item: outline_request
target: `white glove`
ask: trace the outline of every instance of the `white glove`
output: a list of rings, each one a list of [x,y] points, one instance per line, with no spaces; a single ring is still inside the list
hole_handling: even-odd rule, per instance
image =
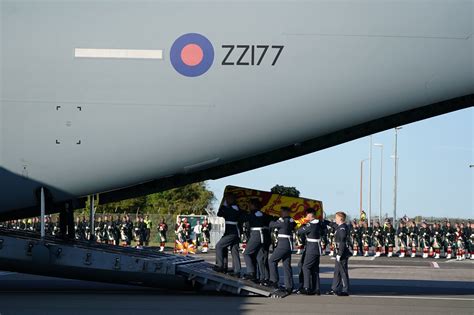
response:
[[[279,220],[277,221],[284,222],[284,219],[283,218],[279,218]]]
[[[342,256],[338,255],[336,257],[337,262],[340,262],[341,257]]]

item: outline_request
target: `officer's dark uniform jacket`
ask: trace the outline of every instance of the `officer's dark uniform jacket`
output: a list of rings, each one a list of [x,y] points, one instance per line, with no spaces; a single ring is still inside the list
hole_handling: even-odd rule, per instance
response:
[[[336,251],[336,255],[341,256],[341,260],[342,259],[346,258],[352,255],[350,251],[347,243],[348,235],[348,229],[349,231],[347,224],[343,223],[342,223],[335,228],[335,237]]]
[[[224,205],[219,208],[217,216],[225,218],[225,229],[224,236],[229,235],[235,235],[240,238],[240,230],[239,225],[241,222],[241,213],[238,206],[234,205],[230,206]]]
[[[298,229],[297,234],[306,238],[306,251],[309,251],[317,255],[322,255],[321,248],[321,236],[323,229],[322,225],[321,225],[319,220],[315,219]]]
[[[296,225],[295,221],[290,217],[289,216],[287,217],[278,219],[277,221],[272,221],[269,225],[270,229],[278,229],[278,239],[279,237],[278,245],[279,247],[282,243],[282,246],[286,246],[287,243],[289,247],[292,251],[293,249],[293,239],[292,241],[293,235],[293,231]],[[289,240],[289,242],[283,241],[282,238]]]
[[[399,226],[397,230],[397,233],[399,240],[400,243],[404,245],[402,246],[407,246],[407,240],[408,230],[406,226]]]
[[[293,248],[293,242],[292,237],[294,229],[296,225],[295,221],[290,216],[281,218],[276,221],[272,221],[269,225],[270,229],[278,229],[278,244],[269,260],[270,264],[270,281],[277,284],[279,280],[278,271],[278,261],[283,260],[284,279],[286,290],[289,291],[293,289],[293,279],[291,265],[291,255]]]
[[[262,244],[266,242],[270,236],[269,229],[269,224],[272,218],[272,217],[265,214],[260,211],[256,211],[253,213],[247,214],[243,216],[243,220],[247,221],[249,223],[250,235],[249,242],[255,238]]]
[[[347,244],[349,229],[345,223],[335,226],[335,233],[336,255],[341,257],[338,262],[336,259],[335,265],[335,269],[333,281],[331,288],[334,292],[348,292],[349,288],[348,261],[348,259],[351,254]]]

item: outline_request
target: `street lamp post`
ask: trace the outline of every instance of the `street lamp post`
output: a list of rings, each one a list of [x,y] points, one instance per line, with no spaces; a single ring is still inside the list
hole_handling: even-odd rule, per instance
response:
[[[363,166],[364,162],[368,161],[368,159],[363,159],[365,160],[361,160],[360,165],[360,215],[362,214],[363,208]]]
[[[395,129],[395,133],[394,154],[394,187],[393,214],[393,226],[395,227],[397,226],[396,222],[397,198],[397,194],[398,174],[398,156],[397,149],[398,151],[397,145],[398,147],[398,130],[402,129],[402,127],[396,127]]]
[[[374,146],[379,147],[380,147],[381,151],[380,162],[380,175],[379,190],[380,188],[379,195],[379,220],[381,223],[382,219],[382,194],[383,176],[383,144],[375,143]]]
[[[368,218],[368,225],[371,226],[371,220],[372,216],[371,207],[371,197],[372,177],[372,150],[373,146],[372,141],[372,134],[370,137],[370,141],[369,160],[369,190],[368,195],[369,193],[368,200],[368,211],[369,209]]]

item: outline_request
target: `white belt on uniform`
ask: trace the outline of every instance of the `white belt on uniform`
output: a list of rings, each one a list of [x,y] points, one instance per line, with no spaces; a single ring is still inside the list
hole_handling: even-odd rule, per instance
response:
[[[260,235],[261,243],[262,244],[264,243],[264,239],[263,232],[261,232],[265,229],[268,229],[268,227],[253,227],[249,229],[252,231],[259,231]]]
[[[238,227],[238,222],[232,221],[226,221],[225,224],[228,225],[232,225],[236,226],[237,231],[239,239],[240,237],[240,231]]]
[[[292,236],[290,235],[282,234],[278,234],[279,239],[280,237],[283,238],[287,238],[289,242],[291,251],[293,251]]]
[[[315,243],[320,243],[321,241],[321,239],[306,238],[307,243],[308,242]],[[321,255],[322,255],[322,251],[320,246],[318,246],[320,254]]]

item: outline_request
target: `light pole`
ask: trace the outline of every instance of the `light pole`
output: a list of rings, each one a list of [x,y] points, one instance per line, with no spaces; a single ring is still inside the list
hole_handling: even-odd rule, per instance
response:
[[[364,162],[368,161],[368,159],[363,159],[365,160],[361,160],[360,165],[360,215],[362,214],[363,208],[363,166]]]
[[[372,225],[370,224],[372,215],[371,210],[371,200],[372,174],[372,150],[373,146],[372,141],[372,134],[370,137],[370,141],[369,160],[369,188],[368,207],[369,211],[368,218],[369,226]]]
[[[380,201],[379,210],[379,222],[383,221],[382,220],[382,194],[383,176],[383,144],[375,143],[374,146],[379,147],[380,147],[381,151],[380,162],[380,177],[379,190],[380,188],[379,195],[379,203]]]
[[[398,171],[398,155],[397,150],[398,142],[397,144],[398,138],[398,130],[402,129],[402,127],[396,127],[395,129],[395,133],[394,154],[394,197],[393,204],[394,202],[393,208],[394,206],[393,213],[393,226],[396,228],[397,225],[396,222],[397,198],[397,191]]]

